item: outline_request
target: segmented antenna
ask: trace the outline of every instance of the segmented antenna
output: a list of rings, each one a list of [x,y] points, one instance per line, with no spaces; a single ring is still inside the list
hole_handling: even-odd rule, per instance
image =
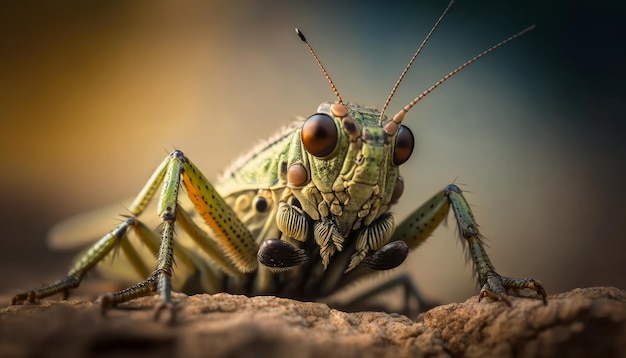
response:
[[[393,117],[392,121],[399,125],[402,121],[406,113],[421,100],[444,82],[449,79],[463,69],[480,58],[498,48],[510,42],[516,38],[534,29],[537,26],[533,25],[510,37],[495,45],[479,54],[455,69],[438,81],[413,100]]]
[[[343,104],[344,102],[339,94],[337,89],[330,77],[314,51],[306,39],[303,33],[297,28],[294,29],[300,38],[305,44],[314,58],[330,85],[334,93],[337,98],[339,103]]]
[[[446,8],[429,32],[420,45],[394,85],[387,99],[384,104],[380,113],[379,121],[379,125],[381,125],[382,121],[385,111],[401,82],[412,65],[415,60],[418,56],[429,39],[452,6],[455,0],[451,0]]]

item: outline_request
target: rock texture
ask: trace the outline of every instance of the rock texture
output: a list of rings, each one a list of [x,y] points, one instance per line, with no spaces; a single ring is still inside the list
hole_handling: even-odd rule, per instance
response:
[[[536,299],[512,298],[512,307],[487,300],[479,303],[475,296],[462,303],[455,303],[434,308],[413,320],[401,315],[378,312],[349,313],[329,308],[326,304],[302,302],[272,297],[249,297],[224,294],[187,296],[180,294],[174,296],[178,306],[175,324],[167,325],[165,314],[158,323],[153,320],[155,297],[139,299],[102,314],[99,306],[89,302],[73,300],[61,301],[47,300],[37,305],[10,306],[0,309],[0,357],[76,357],[80,356],[151,357],[324,357],[345,357],[494,356],[549,357],[554,356],[587,357],[595,356],[610,357],[626,356],[626,292],[615,288],[600,287],[575,290],[551,296],[547,307]],[[2,296],[6,303],[10,296]]]

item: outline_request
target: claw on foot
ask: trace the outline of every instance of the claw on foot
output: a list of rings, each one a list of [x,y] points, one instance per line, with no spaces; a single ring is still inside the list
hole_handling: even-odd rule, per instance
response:
[[[506,294],[500,295],[495,294],[491,291],[489,289],[483,288],[480,293],[478,299],[479,303],[484,297],[487,297],[495,301],[502,301],[507,304],[508,307],[512,306],[511,302],[507,295]]]
[[[547,303],[547,295],[542,283],[539,281],[531,278],[521,279],[517,279],[501,276],[494,276],[488,278],[483,286],[479,295],[479,302],[482,298],[487,297],[495,301],[504,301],[509,306],[511,306],[511,302],[506,293],[507,290],[512,289],[521,289],[525,288],[530,289],[536,292],[538,296],[540,296],[545,306]]]
[[[20,303],[25,300],[26,296],[25,294],[18,294],[12,298],[11,304],[14,305]]]
[[[29,291],[27,292],[18,294],[13,297],[11,303],[13,305],[29,303],[35,303],[36,301],[36,292],[34,291]]]
[[[540,281],[533,279],[528,279],[528,284],[527,288],[534,290],[537,294],[541,296],[544,305],[547,305],[547,295],[545,289]]]

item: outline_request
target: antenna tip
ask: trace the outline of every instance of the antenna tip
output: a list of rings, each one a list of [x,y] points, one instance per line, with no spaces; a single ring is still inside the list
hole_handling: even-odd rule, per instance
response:
[[[303,33],[297,28],[295,28],[295,30],[297,34],[300,38],[302,41],[306,43],[307,41]]]

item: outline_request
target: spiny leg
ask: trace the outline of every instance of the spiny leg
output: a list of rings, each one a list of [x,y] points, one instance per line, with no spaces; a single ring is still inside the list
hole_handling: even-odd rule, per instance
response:
[[[171,293],[171,281],[174,257],[174,226],[177,218],[181,219],[182,227],[204,251],[218,261],[222,261],[222,268],[226,271],[251,272],[257,265],[256,254],[258,246],[245,226],[202,174],[184,155],[181,151],[176,150],[169,155],[153,175],[131,206],[131,212],[137,215],[142,212],[162,181],[163,185],[157,208],[158,213],[164,224],[157,260],[157,269],[145,280],[124,290],[103,295],[99,300],[104,307],[110,307],[158,291],[160,302],[156,308],[156,319],[163,309],[172,308]],[[213,231],[213,236],[204,235],[182,208],[177,208],[178,193],[182,180],[188,195],[198,212]],[[219,250],[211,243],[211,238],[215,241]]]
[[[467,241],[469,252],[481,289],[479,300],[486,297],[510,304],[507,294],[507,289],[529,288],[537,292],[546,304],[546,293],[541,282],[531,278],[520,279],[504,277],[496,272],[485,250],[478,227],[467,201],[463,196],[461,190],[455,185],[451,184],[436,194],[423,205],[415,211],[396,228],[392,241],[399,240],[405,241],[412,250],[425,241],[439,224],[445,219],[451,205],[455,215],[459,231],[463,239]]]
[[[132,244],[128,235],[132,230],[152,255],[157,256],[159,248],[159,239],[156,234],[134,217],[129,217],[117,227],[105,235],[82,254],[74,264],[64,279],[37,289],[18,294],[12,298],[12,305],[26,301],[33,303],[37,300],[58,294],[63,294],[63,299],[67,299],[70,291],[78,287],[86,273],[100,263],[108,256],[116,253],[116,250],[120,249],[135,272],[144,277],[152,276],[151,270]],[[204,262],[192,252],[175,243],[177,260],[186,268],[200,271],[203,287],[210,287],[211,283],[218,280],[211,273]],[[140,286],[149,286],[154,278],[149,278],[148,283]]]
[[[177,283],[185,285],[189,283],[188,279],[193,279],[195,285],[199,284],[203,292],[217,292],[221,286],[222,277],[216,273],[218,270],[210,267],[205,257],[201,256],[199,252],[196,252],[197,247],[188,247],[176,240],[174,242],[174,261],[176,262],[177,270],[186,281]],[[225,260],[223,253],[216,251],[208,251],[203,245],[212,247],[213,242],[208,235],[195,224],[189,215],[182,207],[178,206],[176,213],[176,223],[178,227],[183,229],[189,236],[208,256],[211,261],[217,264],[220,270],[230,275],[236,275],[241,272],[229,271],[220,264]],[[157,257],[159,249],[160,235],[147,227],[142,223],[137,220],[137,225],[133,226],[133,231],[141,241],[152,253],[153,257]],[[141,277],[147,277],[152,274],[149,271]]]
[[[158,290],[160,302],[156,309],[156,318],[163,309],[172,307],[171,296],[171,280],[174,257],[174,223],[176,219],[176,208],[182,168],[182,160],[177,160],[173,152],[158,168],[132,205],[130,210],[135,214],[140,214],[145,207],[161,181],[164,182],[157,209],[160,217],[164,223],[157,259],[157,268],[150,276],[143,281],[126,289],[117,292],[101,295],[98,299],[103,308],[115,306],[120,303],[151,294]]]
[[[203,287],[214,288],[219,283],[212,270],[193,252],[186,249],[174,241],[174,224],[179,217],[182,227],[206,254],[213,259],[224,272],[234,275],[254,270],[257,264],[256,253],[258,246],[242,223],[201,173],[180,151],[176,150],[169,155],[159,166],[129,208],[130,212],[137,217],[142,213],[159,188],[163,184],[157,210],[164,223],[160,241],[157,236],[134,217],[128,219],[93,245],[78,261],[64,279],[36,290],[18,294],[12,300],[14,304],[25,300],[32,301],[62,292],[66,298],[69,291],[79,285],[85,273],[102,261],[118,244],[135,270],[147,279],[121,291],[101,295],[98,300],[104,308],[113,306],[158,291],[161,300],[157,308],[157,317],[161,309],[171,307],[171,279],[173,268],[175,249],[177,258],[184,266],[197,269],[201,276]],[[183,180],[189,196],[200,214],[213,230],[213,235],[208,235],[199,228],[182,208],[177,208],[178,190]],[[140,256],[127,239],[127,231],[130,226],[153,254],[157,255],[157,269],[150,273]]]
[[[104,236],[89,248],[78,260],[69,271],[67,277],[52,284],[44,286],[38,289],[18,294],[12,298],[12,304],[16,304],[24,301],[33,302],[39,299],[62,293],[65,300],[70,290],[79,286],[83,277],[86,273],[100,262],[116,247],[120,241],[127,241],[127,230],[136,224],[135,218],[129,218],[109,233]]]
[[[545,290],[540,282],[531,278],[520,279],[504,277],[496,272],[484,248],[478,228],[477,224],[470,209],[467,201],[462,194],[461,190],[455,185],[449,185],[444,191],[451,203],[457,220],[457,224],[462,237],[467,240],[469,250],[479,281],[482,286],[479,298],[488,297],[494,300],[501,300],[510,305],[506,290],[510,288],[520,289],[521,288],[528,288],[534,290],[541,296],[544,303],[547,303]]]

